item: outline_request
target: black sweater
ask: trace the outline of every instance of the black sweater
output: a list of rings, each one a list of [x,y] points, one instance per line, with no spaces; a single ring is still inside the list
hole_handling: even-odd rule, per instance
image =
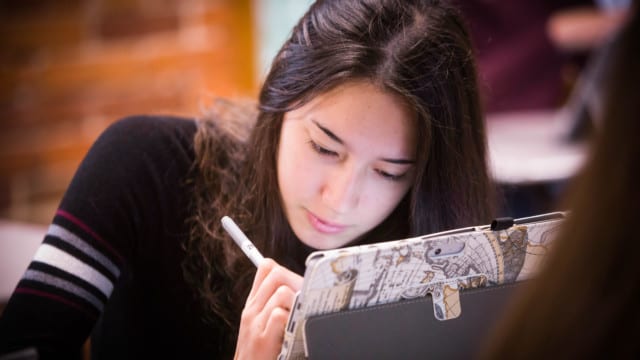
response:
[[[92,332],[92,359],[113,358],[219,358],[231,355],[222,342],[224,326],[205,323],[193,292],[183,279],[181,264],[184,254],[182,245],[189,232],[188,220],[192,190],[187,180],[194,159],[193,138],[196,128],[194,120],[168,117],[138,116],[122,120],[109,127],[94,144],[78,169],[55,215],[42,244],[17,287],[0,319],[0,353],[34,346],[42,357],[70,358],[79,356],[82,345]]]

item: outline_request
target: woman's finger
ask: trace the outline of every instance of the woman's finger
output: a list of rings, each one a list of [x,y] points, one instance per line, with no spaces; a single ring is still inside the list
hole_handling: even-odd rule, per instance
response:
[[[285,324],[295,299],[296,292],[288,286],[282,284],[272,295],[269,299],[260,313],[258,321],[261,325],[262,330],[267,333],[273,333],[274,329],[269,324],[275,320],[279,320],[282,315],[285,317]],[[275,331],[277,334],[277,331],[284,330],[284,325],[281,327],[278,325]],[[275,324],[279,324],[279,321],[276,321]]]
[[[255,292],[247,300],[245,307],[249,307],[254,308],[256,312],[261,312],[265,305],[280,286],[285,286],[291,289],[293,293],[297,292],[301,287],[302,283],[302,277],[279,265],[273,262],[274,265],[269,268],[264,277],[260,278],[259,279],[257,274],[254,283]],[[262,269],[260,269],[261,274],[262,276]]]
[[[274,267],[278,266],[274,260],[269,258],[265,258],[260,264],[257,269],[257,271],[249,294],[247,298],[247,303],[253,299],[258,289],[264,280]]]
[[[277,344],[280,348],[284,339],[285,329],[290,313],[290,309],[286,309],[278,307],[271,311],[263,333],[265,338],[270,339],[267,343],[273,344]]]
[[[238,358],[256,359],[260,357],[273,358],[279,353],[282,342],[287,321],[297,293],[302,284],[302,277],[279,265],[271,259],[265,259],[258,268],[251,291],[241,315],[241,320],[236,351]]]

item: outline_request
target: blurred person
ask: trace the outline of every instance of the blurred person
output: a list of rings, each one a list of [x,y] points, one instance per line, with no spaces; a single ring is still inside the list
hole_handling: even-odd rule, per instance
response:
[[[612,35],[616,34],[620,27],[624,25],[630,13],[631,0],[595,0],[592,5],[586,3],[557,10],[550,15],[546,25],[546,33],[555,47],[560,51],[568,53],[592,52],[605,44]]]
[[[640,293],[640,269],[637,258],[640,251],[640,234],[634,226],[640,213],[640,191],[637,184],[640,173],[640,145],[637,140],[640,129],[640,103],[637,98],[640,93],[640,24],[637,0],[631,9],[632,19],[615,39],[605,79],[600,127],[596,129],[589,159],[586,165],[571,185],[571,190],[565,204],[571,212],[542,270],[536,279],[531,281],[515,299],[502,322],[494,334],[485,355],[486,359],[593,358],[637,358],[640,352],[637,336],[640,332],[640,309],[637,304]]]
[[[487,222],[492,218],[492,187],[486,164],[485,135],[471,44],[467,30],[456,9],[443,0],[328,0],[315,2],[297,25],[275,58],[261,90],[257,111],[220,101],[209,116],[197,120],[162,116],[135,116],[116,122],[101,135],[78,168],[42,243],[0,318],[0,353],[35,347],[42,358],[75,356],[91,332],[91,358],[206,358],[273,359],[279,353],[290,308],[301,285],[305,259],[312,251],[395,239]],[[220,219],[225,215],[232,216],[267,258],[257,269],[221,228]]]
[[[590,113],[597,102],[592,100],[597,83],[601,48],[624,21],[628,8],[628,0],[607,0],[520,1],[516,2],[485,0],[461,0],[457,3],[469,25],[478,61],[479,84],[488,123],[490,146],[502,152],[493,154],[491,161],[502,169],[493,173],[500,186],[499,213],[504,216],[522,217],[558,210],[558,200],[565,190],[567,182],[583,161],[582,142],[587,137],[591,127]]]
[[[466,0],[457,2],[469,26],[477,56],[479,77],[486,113],[557,109],[563,105],[577,76],[592,50],[601,45],[622,24],[629,3],[620,1],[610,6],[601,1],[581,0],[507,2],[487,0]]]

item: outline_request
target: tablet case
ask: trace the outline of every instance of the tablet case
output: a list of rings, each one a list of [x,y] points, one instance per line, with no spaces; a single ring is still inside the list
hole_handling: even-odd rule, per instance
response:
[[[404,301],[388,304],[315,316],[307,320],[304,331],[310,360],[327,359],[467,359],[477,358],[485,345],[489,334],[499,319],[507,302],[513,294],[524,282],[461,291],[460,297],[464,310],[459,317],[445,321],[437,320],[433,315],[431,297]]]
[[[313,252],[307,259],[303,285],[293,306],[285,332],[282,349],[278,359],[303,359],[309,355],[308,345],[312,340],[306,332],[306,323],[311,317],[373,307],[385,304],[405,305],[409,301],[428,301],[424,305],[431,305],[430,314],[435,321],[451,321],[467,311],[468,301],[462,301],[460,297],[473,289],[482,289],[525,280],[534,276],[565,214],[558,212],[519,219],[503,218],[495,220],[489,225],[457,229],[429,235],[374,244]]]

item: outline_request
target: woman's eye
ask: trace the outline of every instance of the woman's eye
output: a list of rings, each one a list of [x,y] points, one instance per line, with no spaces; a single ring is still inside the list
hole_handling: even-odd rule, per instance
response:
[[[314,142],[315,141],[310,140],[309,143],[314,151],[321,155],[338,157],[338,153],[334,151],[325,148],[321,146]]]
[[[405,177],[406,173],[401,174],[397,175],[395,174],[391,174],[387,172],[380,170],[375,170],[377,173],[385,179],[393,181],[399,181]]]

